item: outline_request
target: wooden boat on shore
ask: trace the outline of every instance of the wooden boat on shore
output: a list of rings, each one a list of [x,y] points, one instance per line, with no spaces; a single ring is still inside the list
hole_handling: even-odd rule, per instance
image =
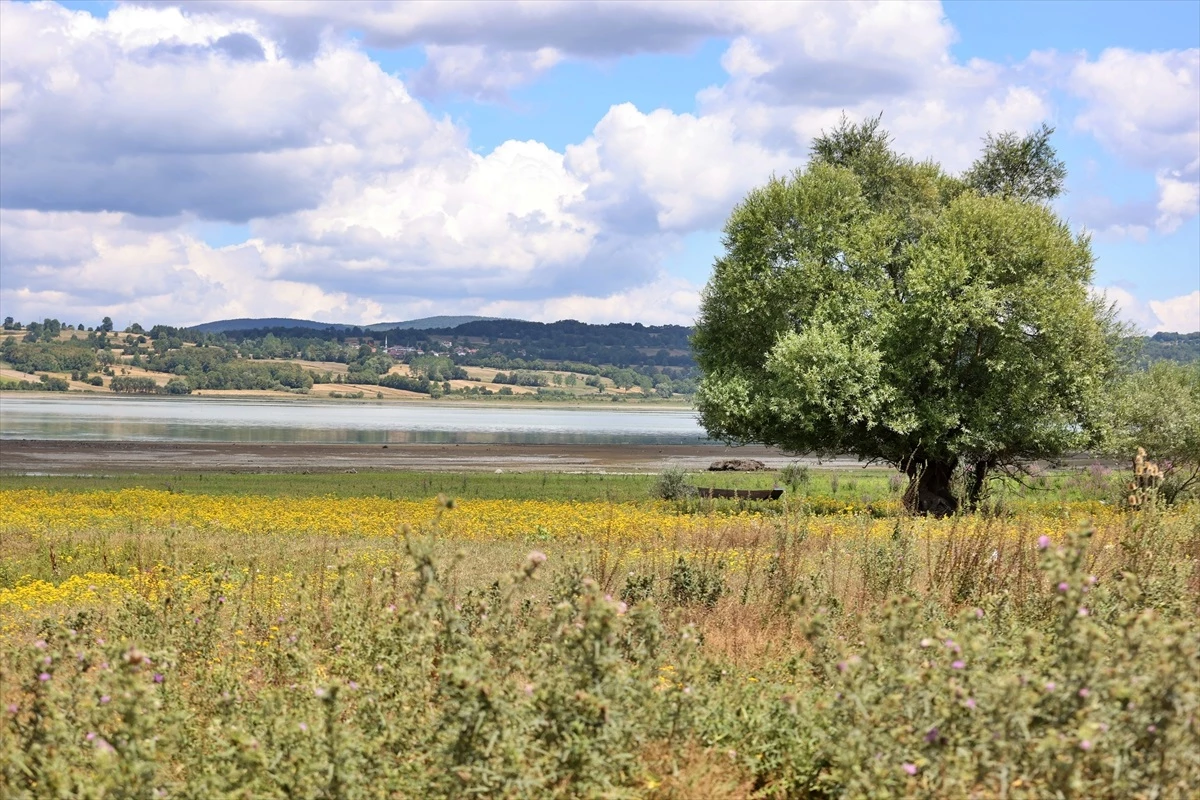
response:
[[[729,489],[702,487],[698,487],[699,495],[704,498],[713,499],[769,500],[776,500],[783,496],[784,489],[780,487],[769,489]]]

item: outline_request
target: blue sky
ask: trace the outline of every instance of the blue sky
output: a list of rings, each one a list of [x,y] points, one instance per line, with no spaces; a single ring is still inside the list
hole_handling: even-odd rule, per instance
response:
[[[0,1],[0,161],[9,177],[0,188],[0,306],[16,317],[112,315],[117,321],[188,323],[229,316],[292,316],[370,322],[445,313],[688,323],[719,247],[719,227],[735,201],[768,175],[801,167],[811,138],[838,117],[881,113],[900,150],[963,170],[988,131],[1055,125],[1055,143],[1071,174],[1058,212],[1093,235],[1097,286],[1144,330],[1200,329],[1200,2],[1001,2],[777,4],[340,4],[204,0],[183,6],[77,2],[29,4]]]

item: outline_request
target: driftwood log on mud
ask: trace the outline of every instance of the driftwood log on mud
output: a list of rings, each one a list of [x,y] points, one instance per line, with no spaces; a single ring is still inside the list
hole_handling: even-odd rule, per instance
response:
[[[767,469],[764,462],[754,459],[724,459],[712,462],[707,471],[759,471]]]

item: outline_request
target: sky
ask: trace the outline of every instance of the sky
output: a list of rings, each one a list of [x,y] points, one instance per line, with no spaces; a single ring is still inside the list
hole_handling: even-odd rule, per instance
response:
[[[367,2],[360,0],[196,0],[192,2],[0,2],[0,314],[18,319],[186,325],[223,318],[281,316],[363,324],[444,314],[691,324],[720,245],[720,230],[731,209],[753,187],[804,166],[811,141],[840,120],[882,115],[898,150],[960,172],[970,166],[988,132],[1029,131],[1048,123],[1070,175],[1055,208],[1076,231],[1090,233],[1096,261],[1093,288],[1117,304],[1123,317],[1147,332],[1200,330],[1200,2],[732,2]]]

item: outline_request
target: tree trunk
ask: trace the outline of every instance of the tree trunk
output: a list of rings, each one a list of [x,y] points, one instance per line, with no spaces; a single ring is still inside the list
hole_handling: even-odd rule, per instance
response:
[[[987,475],[992,465],[990,460],[984,459],[975,463],[973,471],[973,478],[968,493],[968,506],[971,511],[977,510],[982,495],[982,491],[986,481]]]
[[[954,514],[958,509],[959,504],[952,491],[951,482],[957,463],[957,459],[944,460],[912,459],[904,465],[904,469],[910,480],[910,484],[904,496],[904,505],[909,512],[942,517]]]

